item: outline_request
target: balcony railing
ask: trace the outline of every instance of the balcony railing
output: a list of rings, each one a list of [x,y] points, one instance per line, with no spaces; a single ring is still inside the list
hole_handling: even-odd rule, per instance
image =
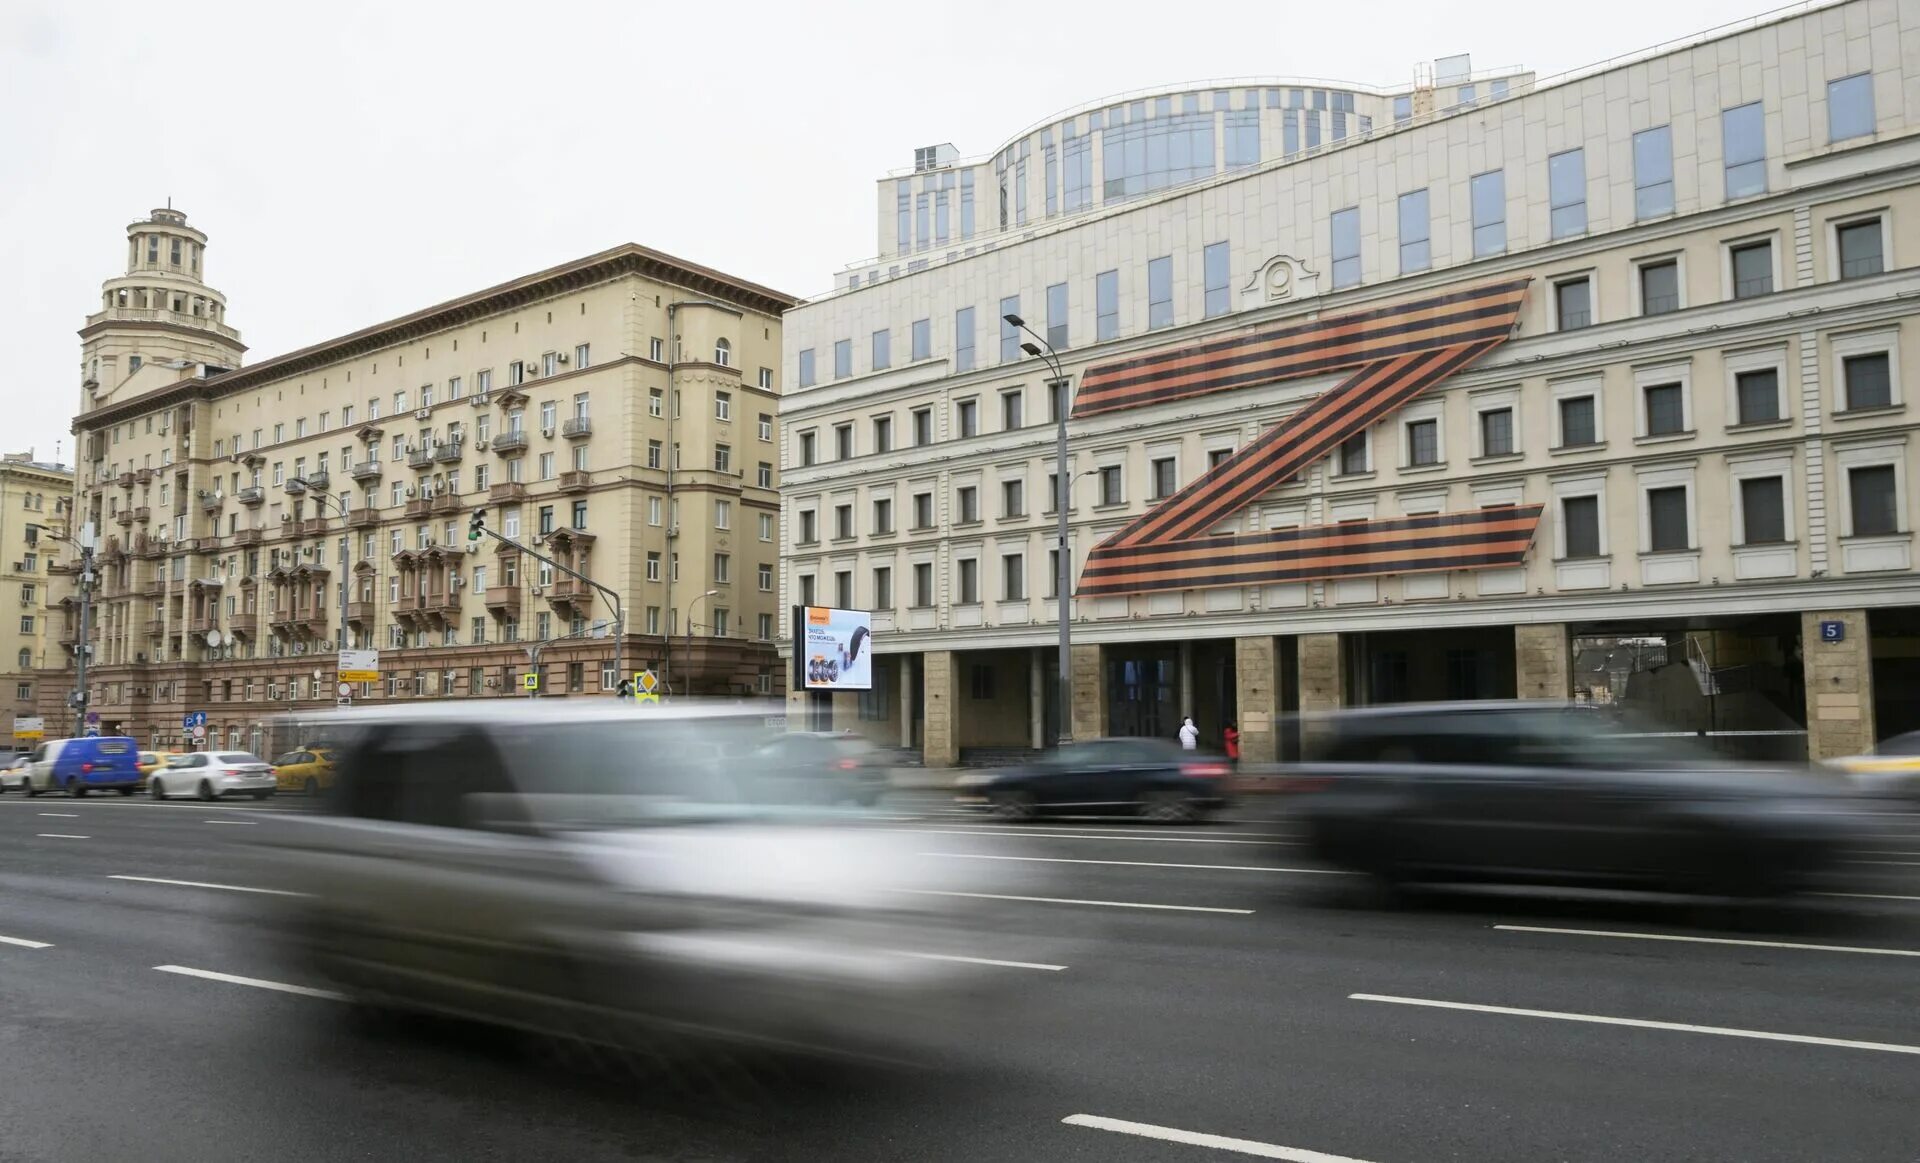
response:
[[[123,527],[129,527],[133,520],[133,511],[129,509],[121,510],[114,515],[114,520]]]
[[[506,454],[524,451],[528,446],[528,439],[526,431],[506,431],[493,437],[491,444],[492,450],[498,454]]]
[[[489,490],[489,500],[493,503],[502,503],[525,499],[527,495],[526,486],[520,482],[500,482],[492,485]]]
[[[240,488],[235,494],[235,498],[242,504],[248,506],[258,506],[264,502],[264,489],[258,485]]]
[[[310,491],[321,492],[328,490],[330,483],[330,475],[328,471],[323,470],[308,473],[304,478]]]
[[[437,462],[443,464],[459,464],[463,458],[465,444],[464,440],[450,440],[434,446],[433,451],[433,459]]]
[[[502,610],[518,612],[521,607],[521,589],[517,586],[491,586],[485,590],[485,605],[491,610]]]
[[[383,470],[380,462],[374,461],[363,461],[351,466],[348,471],[350,478],[357,482],[375,481],[381,478]]]
[[[203,511],[210,513],[216,512],[224,505],[224,495],[216,492],[207,494],[199,498]]]
[[[356,528],[374,528],[380,524],[380,518],[378,510],[371,508],[362,508],[352,511],[348,521],[349,526]]]
[[[135,482],[135,473],[130,471],[120,473],[116,482],[120,488],[131,488]]]
[[[239,340],[239,332],[204,315],[152,308],[113,307],[87,316],[88,327],[105,322],[154,322],[170,324],[208,331],[232,340]]]
[[[364,625],[370,623],[375,617],[375,603],[371,601],[356,601],[348,603],[347,621]]]
[[[307,517],[299,522],[299,533],[303,536],[313,536],[323,534],[326,528],[326,518],[323,516]]]
[[[306,486],[299,477],[287,479],[284,483],[284,490],[287,495],[294,496],[304,495],[307,491]]]
[[[190,632],[196,634],[204,634],[217,628],[217,618],[211,614],[196,614],[190,620],[188,626]]]
[[[407,461],[410,468],[415,469],[422,469],[429,468],[434,462],[434,447],[430,446],[410,447],[407,453]]]
[[[576,417],[564,421],[561,429],[563,437],[570,438],[583,438],[589,436],[592,430],[592,425],[590,417]]]
[[[142,505],[133,510],[133,520],[140,523],[148,523],[151,518],[151,507]]]
[[[405,509],[406,516],[410,518],[424,517],[430,515],[433,502],[431,498],[422,497],[407,501]]]
[[[570,470],[559,475],[557,488],[559,492],[564,493],[585,492],[590,486],[590,473],[584,470]]]
[[[229,633],[243,635],[252,638],[257,634],[258,617],[257,613],[251,612],[230,614],[227,619]]]
[[[450,492],[444,492],[433,497],[431,505],[431,512],[437,515],[459,513],[461,506],[460,500],[457,495]]]
[[[237,547],[260,545],[263,539],[263,531],[254,528],[238,529],[230,535],[229,540],[230,545]]]
[[[164,619],[158,618],[148,618],[145,623],[145,632],[148,637],[158,637],[164,632],[165,624]]]

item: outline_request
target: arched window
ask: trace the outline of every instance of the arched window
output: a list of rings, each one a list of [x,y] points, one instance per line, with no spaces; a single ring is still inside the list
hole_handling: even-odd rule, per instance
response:
[[[715,362],[721,366],[731,366],[731,346],[728,340],[723,338],[716,341],[715,350]]]
[[[23,671],[31,669],[31,652],[30,648],[21,648],[18,654],[18,669]]]

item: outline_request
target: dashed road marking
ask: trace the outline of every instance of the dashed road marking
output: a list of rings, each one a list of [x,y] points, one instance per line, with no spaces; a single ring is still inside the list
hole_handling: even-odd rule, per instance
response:
[[[1495,924],[1493,928],[1500,931],[1689,943],[1813,951],[1912,957],[1920,957],[1920,950],[1847,946],[1748,939],[1551,927]]]
[[[334,991],[174,965],[153,966],[157,971],[280,992],[329,1000],[344,1000],[344,995]]]
[[[260,894],[296,897],[303,897],[311,895],[306,893],[275,889],[132,875],[110,874],[107,878],[117,880]]]
[[[1063,1124],[1236,1153],[1254,1157],[1282,1160],[1291,1163],[1367,1163],[1356,1158],[1297,1148],[1086,1114],[1076,1114],[1062,1120]]]
[[[1251,915],[1255,910],[1133,902],[979,893],[942,890],[920,890],[908,889],[903,891],[919,895],[1010,901],[1015,902],[1061,904],[1166,911],[1177,911],[1216,914]]]

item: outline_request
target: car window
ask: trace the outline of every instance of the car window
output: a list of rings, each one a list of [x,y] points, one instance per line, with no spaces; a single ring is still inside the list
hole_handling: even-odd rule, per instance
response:
[[[238,752],[221,752],[212,754],[214,760],[223,764],[236,765],[261,764],[265,761],[250,753]]]

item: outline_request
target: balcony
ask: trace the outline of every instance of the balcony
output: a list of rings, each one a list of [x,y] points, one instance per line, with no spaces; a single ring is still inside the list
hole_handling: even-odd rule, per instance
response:
[[[164,594],[165,584],[163,578],[156,576],[143,583],[140,589],[142,596],[148,598],[159,598]]]
[[[149,506],[142,505],[135,508],[132,512],[133,520],[139,523],[146,524],[151,520],[151,510]]]
[[[203,635],[218,628],[216,618],[212,613],[194,615],[190,620],[188,626],[189,632],[199,635]]]
[[[465,440],[450,440],[434,446],[433,453],[433,459],[439,464],[457,464],[463,460]]]
[[[571,578],[562,577],[547,586],[545,595],[550,602],[559,605],[575,604],[590,605],[595,593],[587,583]]]
[[[307,489],[301,478],[296,476],[288,479],[284,482],[284,492],[290,496],[300,496],[306,493]]]
[[[434,446],[409,446],[407,453],[407,461],[410,469],[421,470],[430,468],[434,461]]]
[[[239,529],[232,533],[229,538],[230,545],[234,547],[252,546],[261,544],[263,540],[263,531],[255,528]]]
[[[330,473],[324,469],[306,474],[304,479],[309,490],[316,492],[326,492],[330,486]]]
[[[112,307],[87,316],[87,328],[110,322],[139,322],[158,323],[210,332],[237,342],[240,337],[236,330],[205,315],[154,308]]]
[[[355,601],[348,604],[347,617],[349,622],[364,626],[372,622],[376,616],[375,609],[376,603],[369,601]]]
[[[132,488],[135,482],[135,474],[132,470],[120,473],[117,479],[117,483],[121,488],[128,489]]]
[[[240,488],[235,494],[235,499],[241,504],[252,507],[261,505],[264,501],[264,489],[258,485]]]
[[[444,492],[433,497],[431,505],[431,513],[438,515],[448,515],[458,513],[461,509],[461,504],[457,495],[450,492]]]
[[[409,518],[416,518],[429,516],[432,510],[433,498],[420,497],[407,501],[405,508],[405,515]]]
[[[151,468],[141,468],[134,473],[135,482],[143,484],[149,482],[158,474],[157,471]]]
[[[561,430],[563,437],[570,439],[589,437],[592,431],[592,423],[589,417],[581,416],[564,421]]]
[[[231,614],[227,617],[228,633],[236,635],[241,635],[251,639],[257,635],[258,614],[253,612]]]
[[[495,504],[523,500],[527,497],[527,491],[524,483],[511,481],[493,484],[489,490],[489,501]]]
[[[558,475],[558,491],[562,494],[584,492],[590,488],[590,472],[583,470],[571,470]]]
[[[157,637],[163,634],[165,626],[164,618],[148,618],[145,623],[145,634],[149,637]]]
[[[324,534],[326,525],[326,518],[322,516],[315,516],[306,518],[298,522],[298,531],[301,536],[315,536]]]
[[[310,637],[324,639],[332,637],[330,617],[324,613],[309,613],[301,619],[299,625]]]
[[[130,508],[126,510],[121,510],[114,515],[114,520],[123,527],[129,527],[133,520],[133,512]]]
[[[505,432],[495,436],[491,442],[491,449],[497,454],[506,455],[525,451],[528,446],[527,433],[523,430]]]
[[[208,513],[214,513],[220,510],[224,503],[224,495],[218,492],[206,493],[199,498],[202,509]]]
[[[376,461],[363,461],[351,466],[348,471],[350,478],[356,482],[365,482],[376,481],[380,479],[383,471],[381,463]]]
[[[355,528],[377,528],[381,522],[378,510],[371,508],[363,508],[352,511],[348,520],[349,526]]]
[[[486,589],[484,601],[489,611],[509,612],[517,615],[521,607],[522,596],[520,588],[516,586],[491,586]]]

